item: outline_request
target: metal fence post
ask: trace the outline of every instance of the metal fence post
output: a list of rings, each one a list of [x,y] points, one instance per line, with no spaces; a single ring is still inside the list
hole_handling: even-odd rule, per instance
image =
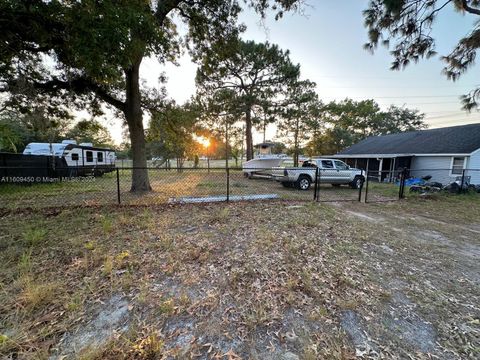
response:
[[[227,165],[226,169],[226,173],[227,177],[226,181],[227,181],[226,185],[227,189],[226,201],[229,202],[230,192],[230,174],[229,168]]]
[[[404,185],[405,175],[405,171],[403,168],[402,171],[400,173],[399,190],[398,198],[401,199],[403,198],[404,194]]]
[[[367,203],[368,201],[368,195],[369,175],[368,168],[366,171],[366,177],[365,194],[364,203]]]
[[[405,196],[405,184],[406,180],[407,168],[404,168],[401,173],[400,177],[399,194],[399,199],[403,199]]]
[[[317,200],[317,196],[318,182],[318,166],[315,171],[315,175],[314,190],[314,195],[313,199],[314,201]]]
[[[398,199],[402,199],[403,193],[404,175],[404,170],[402,170],[399,175],[399,186]]]
[[[316,201],[319,202],[320,202],[320,193],[321,175],[321,169],[317,167],[316,172],[317,175],[316,180],[317,185],[316,194]]]
[[[465,192],[464,190],[465,174],[465,169],[463,169],[462,172],[461,183],[458,193],[460,194]]]
[[[120,186],[119,170],[117,167],[116,172],[117,188],[117,198],[118,204],[121,204]]]
[[[402,172],[399,173],[399,186],[398,199],[402,199],[402,195],[403,179],[404,178],[403,169]]]
[[[361,202],[361,198],[363,186],[364,182],[362,181],[359,188],[358,198],[358,202]],[[363,169],[361,173],[363,176]]]

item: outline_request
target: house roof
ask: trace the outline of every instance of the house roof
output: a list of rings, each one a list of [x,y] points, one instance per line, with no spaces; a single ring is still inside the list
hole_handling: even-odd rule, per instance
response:
[[[469,154],[480,148],[480,124],[471,124],[467,125],[416,131],[369,137],[361,141],[338,153],[337,155],[397,154]]]

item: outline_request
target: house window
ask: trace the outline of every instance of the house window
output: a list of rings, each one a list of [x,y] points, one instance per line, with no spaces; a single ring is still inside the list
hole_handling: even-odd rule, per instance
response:
[[[97,162],[103,162],[103,153],[101,152],[97,152]]]
[[[454,175],[461,175],[464,168],[465,158],[463,157],[454,157],[452,163],[452,167],[451,174]]]
[[[93,152],[91,151],[86,151],[86,161],[89,162],[93,162]]]
[[[76,153],[72,153],[71,156],[72,161],[78,161],[79,159],[79,155]]]

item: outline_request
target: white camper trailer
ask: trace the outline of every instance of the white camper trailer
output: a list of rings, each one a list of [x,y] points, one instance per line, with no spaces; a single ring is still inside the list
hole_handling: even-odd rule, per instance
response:
[[[60,158],[62,167],[69,169],[68,174],[73,176],[92,175],[102,175],[105,173],[113,171],[115,167],[115,162],[116,158],[114,150],[104,148],[94,147],[92,143],[81,143],[77,145],[75,140],[65,140],[60,143],[31,143],[27,145],[23,153],[25,155],[30,155],[47,156]]]

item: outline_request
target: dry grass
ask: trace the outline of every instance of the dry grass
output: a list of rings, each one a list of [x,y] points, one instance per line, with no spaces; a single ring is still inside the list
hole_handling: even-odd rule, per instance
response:
[[[479,214],[480,205],[473,197],[451,200],[447,198],[380,204],[345,203],[334,206],[311,203],[288,204],[280,202],[226,204],[135,209],[64,209],[53,214],[30,213],[5,215],[0,220],[0,357],[39,358],[57,354],[86,359],[212,358],[277,359],[289,352],[303,359],[349,359],[359,355],[366,358],[425,358],[445,354],[466,358],[478,356],[478,261],[463,251],[478,251],[480,229],[471,214]],[[399,337],[406,325],[400,322],[398,335],[390,331],[390,312],[402,319],[421,319],[434,325],[436,346],[424,349]],[[360,336],[351,330],[352,325],[368,335],[367,347],[358,344]],[[455,229],[449,226],[449,219],[455,220]],[[457,241],[455,247],[447,241]]]

